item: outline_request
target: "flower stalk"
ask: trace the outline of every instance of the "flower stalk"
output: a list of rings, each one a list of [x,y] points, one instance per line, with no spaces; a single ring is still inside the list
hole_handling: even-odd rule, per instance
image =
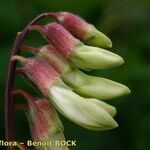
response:
[[[8,141],[12,141],[14,140],[13,119],[13,100],[11,92],[12,92],[14,84],[15,70],[16,66],[16,62],[10,61],[8,66],[7,81],[5,95],[5,124],[6,140]],[[22,31],[23,32],[18,32],[18,33],[14,42],[11,53],[11,56],[18,54],[21,52],[19,48],[20,48],[21,44],[22,44],[24,39],[28,33],[29,32],[28,28],[32,25],[36,23],[43,18],[48,15],[48,13],[44,13],[42,14],[41,14],[32,20]],[[14,149],[11,147],[6,148],[9,150],[10,150]]]
[[[59,23],[63,26],[71,33],[77,38],[79,39],[88,45],[94,46],[107,48],[108,47],[112,47],[112,43],[110,39],[103,33],[99,31],[91,24],[87,22],[80,17],[71,13],[67,12],[59,12],[55,13],[52,13],[48,15],[53,18]]]

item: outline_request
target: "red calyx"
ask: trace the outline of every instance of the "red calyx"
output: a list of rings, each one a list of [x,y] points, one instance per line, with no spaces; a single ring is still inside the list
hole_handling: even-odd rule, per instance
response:
[[[41,90],[43,94],[47,95],[48,89],[49,86],[53,84],[53,82],[55,82],[59,76],[59,74],[51,67],[49,63],[41,59],[37,58],[30,58],[28,59],[24,62],[23,63],[24,66],[23,67],[27,76],[34,82],[37,87]]]
[[[51,23],[44,26],[34,25],[29,29],[32,30],[36,30],[40,31],[43,36],[54,48],[66,58],[69,59],[69,58],[72,53],[72,52],[76,46],[78,46],[81,42],[77,39],[72,36],[64,27],[57,23]]]
[[[91,24],[87,23],[85,20],[78,16],[68,12],[61,12],[57,13],[53,13],[48,16],[55,18],[57,22],[58,22],[64,27],[72,34],[77,38],[83,40],[86,36],[88,33],[90,27],[91,29]]]

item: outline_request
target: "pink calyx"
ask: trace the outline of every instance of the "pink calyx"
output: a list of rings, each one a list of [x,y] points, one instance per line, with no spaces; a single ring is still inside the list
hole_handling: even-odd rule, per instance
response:
[[[57,23],[50,23],[44,26],[38,25],[34,25],[30,27],[30,30],[35,30],[39,31],[48,42],[60,53],[66,58],[69,59],[76,46],[80,45],[81,43],[78,39],[74,38],[64,27]]]
[[[47,95],[49,91],[50,86],[59,78],[59,75],[53,68],[49,63],[41,59],[37,58],[26,58],[19,56],[16,55],[11,58],[12,61],[17,60],[18,60],[22,63],[25,74],[32,80],[37,87],[41,90],[44,95]]]

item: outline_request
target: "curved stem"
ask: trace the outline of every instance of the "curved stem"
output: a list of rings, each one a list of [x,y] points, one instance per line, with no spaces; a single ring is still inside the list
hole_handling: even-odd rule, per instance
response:
[[[32,95],[25,91],[21,89],[15,89],[12,91],[12,95],[19,95],[24,96],[24,97],[27,101],[28,103],[32,102],[34,104],[36,100]]]
[[[9,62],[7,77],[7,81],[5,95],[5,124],[6,140],[9,141],[13,141],[14,139],[13,119],[13,100],[11,92],[12,92],[14,85],[14,81],[16,66],[16,62],[12,61]],[[33,25],[46,16],[47,16],[48,13],[44,13],[42,14],[41,14],[31,21],[22,31],[23,32],[18,32],[18,33],[14,42],[12,49],[11,56],[15,55],[20,54],[20,46],[22,45],[23,41],[26,36],[28,32],[28,28],[32,25]],[[13,149],[12,147],[8,147],[7,150],[11,150]]]
[[[35,55],[38,51],[38,48],[33,47],[28,45],[23,45],[20,47],[21,51],[25,51],[34,53]]]

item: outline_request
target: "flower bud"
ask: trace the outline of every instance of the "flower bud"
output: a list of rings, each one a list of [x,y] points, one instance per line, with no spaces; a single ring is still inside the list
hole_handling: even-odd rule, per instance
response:
[[[55,49],[67,59],[74,63],[77,67],[79,67],[83,69],[101,69],[118,66],[122,64],[124,62],[122,58],[119,56],[113,53],[103,49],[97,47],[87,46],[82,43],[71,35],[67,30],[60,25],[56,23],[50,23],[49,25],[43,26],[35,25],[30,28],[30,30],[37,30],[41,32],[44,37],[48,40]]]
[[[78,70],[75,70],[62,76],[65,83],[66,83],[73,88],[74,91],[80,94],[85,96],[97,98],[103,100],[111,99],[116,98],[121,96],[126,95],[130,93],[130,91],[128,87],[124,85],[111,80],[100,77],[96,77],[87,75],[82,72]]]
[[[65,85],[61,79],[59,78],[57,73],[50,67],[48,69],[48,66],[46,62],[41,60],[42,59],[34,58],[30,58],[26,59],[21,57],[16,56],[12,56],[12,60],[19,59],[22,63],[23,64],[27,74],[29,78],[33,79],[33,81],[37,86],[43,93],[46,96],[51,100],[54,105],[58,110],[61,113],[66,117],[79,125],[88,129],[99,131],[106,130],[114,128],[118,126],[117,124],[110,114],[105,109],[105,108],[98,106],[94,103],[93,104],[91,100],[89,103],[89,101],[73,92],[69,87]],[[39,63],[43,64],[41,65],[37,64]],[[43,83],[41,86],[41,82]],[[49,81],[48,79],[49,76]]]
[[[30,29],[31,30],[35,30],[39,31],[48,42],[61,54],[66,58],[69,59],[69,58],[73,51],[75,47],[76,47],[82,44],[79,40],[73,37],[65,28],[60,25],[56,23],[50,23],[44,26],[36,25],[31,26]]]
[[[113,110],[107,110],[111,108],[109,108],[106,106],[105,106],[99,102],[99,105],[96,103],[98,100],[94,101],[82,97],[76,94],[71,90],[67,88],[60,86],[54,85],[50,90],[53,96],[51,97],[55,106],[59,109],[61,113],[69,119],[81,126],[87,129],[98,131],[102,131],[112,129],[118,127],[118,125],[109,113],[110,113],[113,115],[115,114],[114,109],[112,114],[112,112],[109,112]]]
[[[34,104],[30,104],[30,109],[27,114],[30,124],[31,131],[33,132],[33,139],[36,141],[50,142],[52,143],[51,145],[41,146],[37,147],[41,150],[43,149],[44,150],[67,150],[69,149],[65,146],[57,146],[55,145],[55,141],[59,140],[60,141],[65,140],[65,138],[63,132],[63,126],[57,114],[57,113],[52,105],[49,101],[45,100],[41,99],[43,100],[37,100]]]
[[[87,44],[92,45],[90,46],[105,47],[112,47],[112,43],[111,41],[106,35],[99,31],[92,25],[88,23],[84,20],[78,16],[68,12],[60,12],[58,13],[53,13],[49,15],[54,18],[55,18],[57,22],[58,22],[62,25],[71,33],[77,38],[81,40]]]
[[[33,140],[37,142],[47,142],[48,144],[44,145],[38,145],[37,144],[36,149],[41,150],[68,150],[67,146],[57,146],[55,145],[55,141],[64,141],[65,139],[63,132],[63,126],[60,120],[56,111],[53,106],[48,100],[44,99],[36,99],[31,95],[28,93],[24,91],[19,89],[20,90],[16,90],[12,93],[16,94],[20,94],[24,96],[27,100],[28,104],[28,108],[26,112],[30,126],[31,131]],[[50,143],[51,141],[51,145],[47,145]]]
[[[77,47],[73,54],[71,56],[71,60],[74,64],[80,68],[85,69],[103,69],[110,68],[122,65],[124,62],[123,58],[118,55],[111,52],[103,49],[101,48],[89,46],[83,45],[79,46],[81,47]]]

